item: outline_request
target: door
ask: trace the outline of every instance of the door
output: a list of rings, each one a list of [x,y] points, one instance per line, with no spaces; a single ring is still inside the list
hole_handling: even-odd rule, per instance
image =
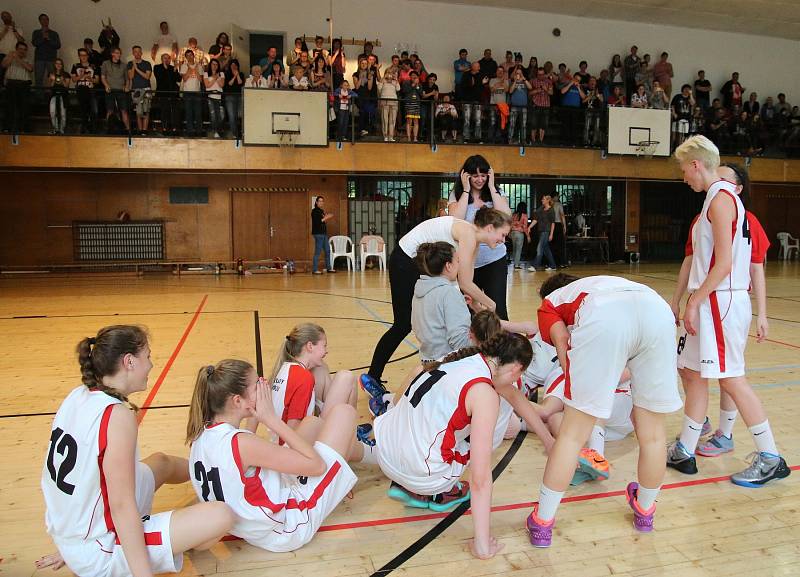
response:
[[[278,58],[283,62],[284,49],[285,43],[285,35],[281,33],[258,33],[254,32],[249,34],[249,43],[248,47],[251,64],[258,64],[260,60],[266,57],[268,49],[272,46],[276,47]],[[271,71],[264,71],[264,76],[268,76]]]
[[[244,29],[235,24],[231,24],[230,29],[230,39],[233,51],[240,63],[240,69],[246,77],[249,75],[251,58],[250,55],[250,32]],[[253,63],[257,64],[258,60]]]
[[[272,257],[290,258],[301,260],[310,259],[309,249],[311,245],[311,218],[307,192],[272,192],[270,196],[270,249]]]
[[[232,211],[233,255],[234,259],[242,258],[248,260],[262,260],[270,257],[269,210],[270,194],[265,192],[232,192]]]

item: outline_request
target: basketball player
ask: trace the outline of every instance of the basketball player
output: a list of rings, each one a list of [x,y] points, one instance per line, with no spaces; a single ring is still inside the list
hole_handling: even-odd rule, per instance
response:
[[[471,545],[473,555],[482,559],[492,558],[503,546],[491,534],[490,514],[492,489],[491,452],[499,429],[500,441],[507,425],[497,423],[500,409],[499,395],[505,396],[503,390],[513,388],[531,359],[531,346],[523,335],[500,332],[478,347],[463,349],[431,365],[412,382],[397,404],[374,421],[376,445],[370,449],[365,447],[363,462],[375,462],[393,482],[388,495],[410,506],[443,511],[471,498],[474,535]],[[466,465],[470,466],[470,483],[459,481]]]
[[[145,390],[152,365],[147,335],[142,327],[118,325],[102,328],[95,337],[84,338],[77,346],[83,384],[72,390],[62,403],[55,417],[51,431],[49,448],[41,479],[46,508],[47,529],[60,553],[43,558],[37,564],[38,568],[67,566],[75,574],[88,577],[142,575],[181,571],[184,551],[194,548],[208,548],[219,540],[233,525],[233,514],[224,503],[203,503],[173,511],[150,514],[154,492],[164,483],[182,483],[188,480],[188,465],[185,459],[156,453],[139,462],[138,458],[136,410],[127,400],[128,394]]]
[[[191,443],[190,460],[192,484],[199,499],[206,501],[224,501],[233,509],[237,519],[230,532],[257,547],[276,552],[293,551],[310,541],[325,519],[355,485],[357,478],[346,462],[347,457],[358,457],[361,444],[354,439],[356,411],[350,405],[340,404],[332,408],[324,421],[308,416],[294,429],[288,426],[275,411],[271,386],[244,360],[223,360],[216,365],[201,368],[195,385],[187,428],[187,442]],[[239,427],[244,418],[254,417],[287,443],[281,446]]]
[[[665,469],[664,414],[680,409],[681,402],[674,373],[675,360],[673,319],[668,304],[649,287],[617,277],[598,276],[579,279],[570,275],[556,274],[541,285],[540,294],[543,300],[537,315],[542,339],[555,347],[564,375],[564,416],[555,445],[548,458],[537,504],[527,520],[531,543],[537,547],[550,547],[556,511],[575,470],[577,458],[597,419],[608,419],[611,415],[616,387],[626,365],[630,371],[635,429],[640,448],[638,472],[639,482],[631,482],[627,488],[627,500],[634,513],[634,528],[644,532],[652,531],[656,497],[659,492]]]
[[[686,474],[697,474],[695,452],[707,408],[707,378],[718,378],[722,388],[732,397],[752,435],[757,451],[746,469],[731,476],[732,482],[745,487],[759,487],[774,479],[788,477],[790,470],[778,450],[762,404],[745,377],[744,353],[751,319],[751,307],[749,298],[751,249],[750,236],[744,209],[733,184],[719,179],[716,172],[719,166],[719,151],[713,143],[703,136],[693,136],[676,149],[675,156],[680,163],[685,182],[696,192],[708,191],[700,216],[693,229],[693,254],[688,283],[690,294],[683,315],[685,333],[679,342],[678,366],[683,369],[683,380],[686,396],[684,424],[680,439],[669,446],[667,465]]]

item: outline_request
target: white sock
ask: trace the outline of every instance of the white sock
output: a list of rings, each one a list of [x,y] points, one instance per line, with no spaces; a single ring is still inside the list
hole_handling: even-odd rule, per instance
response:
[[[756,446],[759,452],[767,453],[773,456],[779,456],[780,454],[775,443],[773,435],[768,420],[763,421],[765,422],[753,426],[749,428]]]
[[[383,403],[388,401],[387,411],[393,408],[394,406],[394,393],[388,392],[390,393],[385,393],[382,398]]]
[[[543,484],[540,487],[537,515],[542,521],[551,521],[555,516],[556,511],[565,492],[552,491]]]
[[[720,409],[719,430],[726,438],[731,438],[735,422],[738,414],[738,410],[728,411]]]
[[[686,415],[684,417],[684,423],[680,438],[680,441],[683,446],[690,454],[694,454],[701,434],[703,424],[696,422]]]
[[[638,488],[636,499],[641,509],[646,512],[653,506],[660,491],[661,486],[654,489],[650,489],[646,488],[640,484]]]
[[[524,419],[520,419],[521,421],[521,425],[520,430],[526,432],[528,431],[526,422]],[[512,418],[516,418],[516,416],[512,416]]]
[[[604,454],[605,435],[605,431],[603,427],[598,425],[595,425],[590,436],[587,447],[594,450],[600,454]]]
[[[359,463],[365,464],[376,465],[378,464],[377,457],[378,449],[377,445],[372,446],[362,443],[363,447],[363,455]]]

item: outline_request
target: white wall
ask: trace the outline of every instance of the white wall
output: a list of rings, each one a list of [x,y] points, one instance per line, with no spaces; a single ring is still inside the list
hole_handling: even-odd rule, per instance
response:
[[[735,70],[740,72],[740,81],[747,90],[758,90],[760,99],[785,91],[790,102],[800,101],[800,77],[795,73],[800,41],[638,23],[583,18],[497,8],[399,0],[334,0],[334,35],[343,37],[380,38],[383,47],[375,50],[383,60],[389,57],[398,43],[416,44],[427,69],[438,73],[442,90],[452,86],[452,63],[461,47],[469,49],[471,59],[480,57],[484,48],[492,48],[496,60],[502,60],[506,49],[522,52],[526,62],[532,54],[541,61],[566,62],[574,72],[580,59],[589,61],[589,71],[595,74],[608,65],[613,52],[625,56],[631,44],[638,44],[641,54],[650,53],[656,62],[661,51],[669,51],[676,75],[672,86],[693,82],[697,69],[704,68],[716,92]],[[228,31],[231,22],[251,31],[285,31],[288,44],[297,35],[318,33],[327,36],[329,0],[305,0],[301,2],[250,0],[228,0],[223,4],[210,0],[198,0],[164,3],[151,0],[104,0],[96,3],[85,0],[6,0],[2,8],[10,10],[29,38],[39,12],[48,12],[52,28],[60,33],[63,45],[62,54],[68,64],[76,60],[75,52],[85,35],[97,39],[101,20],[111,16],[127,55],[132,44],[142,44],[147,54],[161,20],[168,20],[182,47],[189,36],[196,36],[206,50],[220,31]],[[360,50],[352,46],[345,49],[352,62]],[[550,33],[555,26],[563,32],[558,39]]]

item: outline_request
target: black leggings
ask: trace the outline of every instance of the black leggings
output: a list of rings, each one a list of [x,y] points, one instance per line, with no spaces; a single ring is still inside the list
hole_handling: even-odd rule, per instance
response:
[[[507,278],[508,266],[505,254],[501,259],[475,269],[473,279],[475,284],[482,289],[484,293],[496,303],[496,313],[502,320],[508,320],[507,303],[506,299],[507,293]]]
[[[393,324],[380,339],[375,349],[370,367],[369,374],[377,380],[381,379],[385,366],[402,341],[412,331],[411,318],[412,302],[415,284],[420,275],[414,262],[399,246],[392,251],[388,264],[388,268],[393,312]]]

